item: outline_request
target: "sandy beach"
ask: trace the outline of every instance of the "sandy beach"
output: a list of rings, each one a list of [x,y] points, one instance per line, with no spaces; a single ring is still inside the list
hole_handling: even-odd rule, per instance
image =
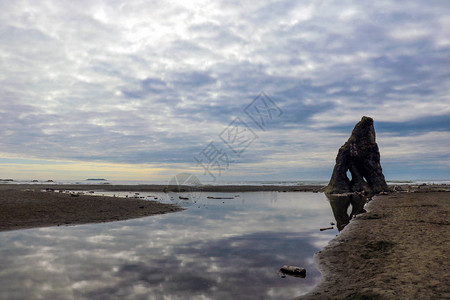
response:
[[[450,299],[449,247],[450,243],[450,192],[433,192],[433,187],[426,187],[411,193],[395,193],[384,196],[377,196],[366,205],[368,212],[355,217],[346,228],[321,251],[315,254],[315,260],[323,275],[322,283],[308,294],[298,299]]]
[[[67,193],[42,192],[38,190],[24,190],[22,186],[17,185],[13,188],[8,188],[3,185],[0,189],[0,231],[39,227],[69,225],[106,222],[123,220],[179,211],[183,210],[178,206],[151,201],[128,198],[118,198],[98,196],[81,195],[74,197]]]

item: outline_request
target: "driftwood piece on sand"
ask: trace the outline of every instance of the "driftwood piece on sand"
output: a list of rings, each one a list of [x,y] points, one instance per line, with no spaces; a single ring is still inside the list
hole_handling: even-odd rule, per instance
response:
[[[306,269],[300,267],[294,266],[284,265],[280,268],[280,272],[283,274],[285,274],[298,277],[306,277]]]
[[[330,227],[320,228],[320,231],[322,231],[334,229],[334,227],[332,226]]]

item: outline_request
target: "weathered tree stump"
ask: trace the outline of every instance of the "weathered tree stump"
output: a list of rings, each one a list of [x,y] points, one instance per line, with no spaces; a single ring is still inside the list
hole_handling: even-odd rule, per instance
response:
[[[336,158],[336,162],[331,179],[325,191],[328,194],[337,194],[366,191],[371,194],[376,194],[388,190],[382,170],[380,162],[380,155],[377,143],[375,141],[375,132],[372,118],[364,116],[355,126],[349,139],[339,150]],[[347,172],[350,172],[351,178],[347,177]]]

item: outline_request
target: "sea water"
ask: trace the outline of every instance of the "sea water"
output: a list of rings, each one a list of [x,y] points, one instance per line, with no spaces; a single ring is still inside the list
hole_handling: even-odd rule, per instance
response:
[[[101,184],[110,185],[166,185],[170,183],[170,181],[164,180],[155,181],[123,180],[110,180],[106,179],[100,180],[41,180],[19,179],[0,179],[0,184],[47,184],[51,185],[60,184],[65,185],[63,184],[71,185],[75,184],[86,185],[97,185]],[[246,180],[242,181],[213,181],[215,182],[202,181],[200,185],[220,186],[223,185],[240,185],[261,186],[265,185],[278,186],[293,186],[316,185],[324,186],[328,184],[328,180],[280,181],[251,181]],[[419,184],[423,184],[450,185],[450,179],[422,179],[420,180],[416,179],[414,180],[387,180],[387,185],[405,185],[410,184],[414,185]]]
[[[115,196],[143,197],[169,203],[177,203],[185,207],[185,211],[124,221],[63,227],[52,227],[0,232],[0,298],[5,299],[223,299],[288,299],[307,293],[320,281],[321,275],[313,261],[313,254],[324,246],[337,234],[337,230],[319,231],[323,227],[329,227],[334,218],[329,202],[322,193],[290,192],[264,192],[177,194],[149,193],[134,193],[123,191]],[[306,278],[280,276],[280,267],[287,264],[307,268]]]

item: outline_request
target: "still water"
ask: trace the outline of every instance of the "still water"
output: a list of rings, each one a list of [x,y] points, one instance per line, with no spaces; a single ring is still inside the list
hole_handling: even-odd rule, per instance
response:
[[[310,291],[320,280],[320,274],[313,263],[313,254],[324,246],[337,234],[338,230],[318,231],[323,227],[328,227],[334,219],[330,204],[324,194],[307,193],[249,192],[245,193],[200,193],[194,201],[178,201],[177,195],[156,194],[144,195],[147,199],[155,197],[164,202],[176,201],[188,208],[181,212],[116,222],[65,227],[56,227],[0,232],[0,299],[290,299]],[[277,270],[284,264],[304,267],[307,271],[306,278],[289,277],[282,278]],[[212,199],[207,197],[220,197],[233,199]]]

